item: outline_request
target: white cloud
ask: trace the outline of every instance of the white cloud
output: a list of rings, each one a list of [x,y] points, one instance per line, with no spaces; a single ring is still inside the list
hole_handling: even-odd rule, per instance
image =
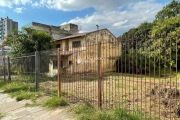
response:
[[[18,13],[22,13],[22,10],[26,8],[19,7],[21,8],[16,8],[15,7],[14,12]]]
[[[123,20],[125,21],[121,21],[113,24],[114,27],[119,27],[128,22],[128,20]]]
[[[108,28],[113,33],[117,36],[118,36],[124,32],[131,28],[136,27],[141,23],[145,21],[151,21],[155,18],[154,17],[159,10],[161,10],[164,5],[151,0],[147,0],[149,1],[142,1],[134,3],[128,4],[126,9],[122,11],[123,10],[113,10],[102,12],[97,12],[90,16],[88,16],[88,15],[82,18],[80,18],[78,17],[67,22],[65,23],[74,23],[82,26],[82,30],[85,31],[96,30],[96,25],[97,23],[100,27],[101,28]]]
[[[32,3],[32,0],[0,0],[0,6],[12,8],[14,5],[25,5],[29,3]]]
[[[36,6],[40,7],[44,6],[50,9],[62,10],[64,11],[81,10],[85,8],[93,7],[94,8],[97,10],[104,10],[113,9],[126,4],[130,2],[136,2],[140,0],[112,0],[114,1],[108,0],[77,0],[79,1],[75,0],[40,0],[35,2],[31,5],[36,7],[38,7]],[[146,0],[142,0],[144,1]]]

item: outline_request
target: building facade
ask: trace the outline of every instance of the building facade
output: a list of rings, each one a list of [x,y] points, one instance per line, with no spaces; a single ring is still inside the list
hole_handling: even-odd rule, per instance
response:
[[[45,31],[50,34],[53,38],[54,40],[56,39],[60,39],[60,38],[75,34],[78,32],[78,25],[70,23],[59,26],[48,25],[40,23],[34,22],[32,22],[22,27],[23,28],[29,28],[29,27],[33,29],[41,30]]]
[[[97,72],[98,58],[97,59],[98,51],[98,43],[101,42],[101,57],[105,59],[101,60],[103,61],[102,69],[105,71],[114,71],[116,67],[115,68],[115,64],[117,59],[121,54],[121,44],[113,34],[107,29],[101,29],[101,30],[79,33],[69,36],[58,39],[54,41],[57,46],[62,50],[60,51],[61,57],[61,64],[62,72],[68,74],[87,72],[91,71]],[[54,57],[51,62],[52,64],[49,65],[49,75],[51,76],[55,73],[57,73],[57,57]]]
[[[13,20],[8,18],[8,17],[4,18],[1,18],[0,21],[0,41],[3,40],[4,40],[5,36],[12,34],[12,33],[14,29],[18,29],[18,22],[14,21]]]

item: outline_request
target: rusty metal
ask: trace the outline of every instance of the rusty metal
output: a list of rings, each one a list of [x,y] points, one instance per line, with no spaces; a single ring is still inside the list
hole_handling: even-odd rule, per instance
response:
[[[58,48],[58,97],[61,97],[61,83],[62,79],[61,81],[62,77],[60,76],[62,76],[61,67],[61,55],[60,48]]]
[[[99,41],[98,46],[98,107],[101,108],[102,108],[102,69],[101,56],[102,52],[101,54],[101,44]]]

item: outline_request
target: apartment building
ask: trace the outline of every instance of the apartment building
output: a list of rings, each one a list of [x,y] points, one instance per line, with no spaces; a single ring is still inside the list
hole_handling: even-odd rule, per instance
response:
[[[5,18],[1,18],[0,21],[0,41],[3,40],[4,40],[5,36],[9,35],[10,33],[11,35],[14,29],[18,29],[18,22],[14,21],[11,19],[7,17]]]

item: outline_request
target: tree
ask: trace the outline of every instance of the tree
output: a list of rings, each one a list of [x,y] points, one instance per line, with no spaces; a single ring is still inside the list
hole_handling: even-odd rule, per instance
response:
[[[55,47],[54,46],[54,45],[52,37],[47,33],[45,31],[37,30],[29,28],[24,28],[22,32],[17,30],[14,30],[13,34],[9,35],[6,37],[6,41],[3,44],[11,47],[11,50],[10,55],[13,56],[29,55],[29,54],[33,53],[34,56],[34,52],[37,51],[49,50]],[[35,60],[33,56],[32,57],[30,56],[31,57],[22,58],[18,59],[18,57],[16,60],[16,57],[11,60],[12,66],[11,66],[15,73],[20,73],[23,71],[27,72],[31,72],[34,71],[35,67]],[[41,64],[43,61],[43,65],[41,67],[40,65],[41,72],[46,72],[50,69],[48,69],[49,62],[50,64],[50,59],[47,58],[47,56],[39,55],[40,60]]]
[[[180,61],[180,8],[180,3],[176,1],[173,0],[172,2],[165,6],[162,10],[157,13],[156,18],[152,23],[145,22],[141,24],[136,28],[131,29],[127,32],[125,32],[121,37],[120,35],[119,39],[123,40],[123,44],[125,47],[123,48],[127,48],[125,52],[125,57],[123,55],[123,58],[129,58],[135,63],[137,64],[136,68],[140,67],[141,71],[151,71],[155,68],[166,70],[170,70],[170,68],[175,69],[180,63],[176,64],[176,60]],[[125,59],[121,59],[121,62],[125,64],[129,65],[126,61]],[[136,56],[136,61],[133,61],[135,53],[137,57]],[[144,62],[148,57],[149,62]],[[126,72],[128,68],[124,68]],[[143,66],[147,66],[144,69]]]
[[[172,17],[176,17],[180,15],[180,3],[178,1],[172,0],[172,2],[164,7],[163,8],[161,11],[159,11],[155,17],[155,20],[160,20]]]
[[[4,45],[10,46],[11,48],[11,55],[18,55],[32,52],[45,50],[52,49],[54,47],[53,42],[53,40],[51,36],[47,33],[45,31],[37,30],[29,28],[24,28],[22,32],[15,30],[14,30],[13,34],[9,35],[6,38],[6,42],[5,40]]]

